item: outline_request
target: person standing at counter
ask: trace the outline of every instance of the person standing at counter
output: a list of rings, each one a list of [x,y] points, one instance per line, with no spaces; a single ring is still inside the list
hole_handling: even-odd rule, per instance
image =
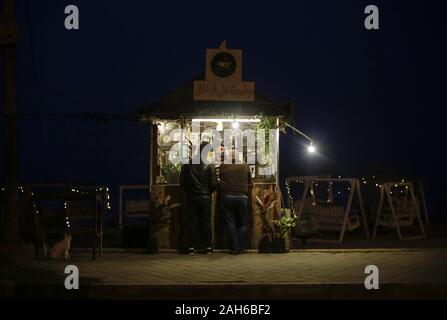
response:
[[[194,252],[211,254],[213,250],[212,245],[211,218],[211,195],[216,188],[215,174],[212,166],[201,161],[199,164],[186,164],[182,165],[180,177],[180,185],[183,191],[187,192],[187,215],[188,253],[193,255]],[[207,143],[200,144],[200,155]]]
[[[252,183],[251,173],[248,164],[221,164],[219,170],[220,187],[219,190],[220,201],[227,232],[229,237],[231,248],[230,254],[238,254],[244,252],[246,242],[249,220],[248,205],[249,195],[251,191]]]

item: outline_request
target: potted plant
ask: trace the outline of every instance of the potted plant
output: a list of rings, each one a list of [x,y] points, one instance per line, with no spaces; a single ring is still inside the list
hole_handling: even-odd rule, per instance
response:
[[[288,237],[291,229],[295,227],[296,223],[296,218],[287,216],[288,215],[283,214],[279,219],[273,220],[275,227],[275,234],[274,238],[272,242],[272,252],[278,253],[282,253],[287,252],[286,245],[286,237]]]
[[[169,210],[180,206],[180,203],[169,204],[171,197],[170,195],[166,196],[164,194],[160,194],[157,199],[152,205],[149,216],[147,225],[148,227],[147,241],[146,242],[147,252],[152,254],[158,252],[158,241],[156,237],[157,232],[167,226],[171,222],[172,218],[170,214],[169,215]]]
[[[277,201],[278,200],[273,200],[273,193],[269,190],[265,190],[262,200],[259,196],[256,196],[256,204],[258,205],[259,211],[258,215],[260,216],[262,225],[262,229],[261,238],[259,242],[259,246],[258,251],[260,253],[267,253],[271,252],[272,243],[274,231],[274,227],[268,217],[268,211],[272,209]]]

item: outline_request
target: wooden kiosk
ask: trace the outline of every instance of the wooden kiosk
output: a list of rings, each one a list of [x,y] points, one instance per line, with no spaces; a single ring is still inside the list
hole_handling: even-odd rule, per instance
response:
[[[255,130],[263,129],[267,131],[274,129],[276,133],[274,140],[267,137],[268,148],[279,148],[279,132],[282,125],[292,114],[292,104],[274,102],[256,93],[254,82],[242,82],[242,49],[228,49],[224,41],[218,48],[206,49],[206,60],[205,75],[199,76],[181,86],[144,109],[142,113],[142,121],[150,126],[151,133],[149,186],[152,201],[165,198],[170,195],[173,202],[186,203],[179,185],[179,178],[181,163],[174,164],[169,158],[175,148],[179,154],[189,152],[188,147],[178,142],[184,138],[189,142],[194,140],[207,141],[207,131],[221,132],[226,129]],[[272,191],[280,199],[278,183],[279,154],[277,151],[275,157],[266,159],[262,164],[257,162],[250,166],[254,183],[252,198],[249,210],[252,216],[250,242],[250,247],[256,247],[260,236],[261,223],[255,214],[257,209],[253,202],[254,197],[267,189]],[[184,205],[169,213],[176,217],[157,236],[160,248],[179,248],[185,240]],[[227,246],[216,195],[213,195],[212,215],[214,246],[218,248],[226,248]],[[260,174],[268,165],[271,169],[270,174]],[[246,149],[246,142],[244,142],[244,154],[251,152]],[[282,201],[278,201],[278,211]],[[199,131],[200,137],[196,138]],[[213,156],[212,150],[209,156]]]

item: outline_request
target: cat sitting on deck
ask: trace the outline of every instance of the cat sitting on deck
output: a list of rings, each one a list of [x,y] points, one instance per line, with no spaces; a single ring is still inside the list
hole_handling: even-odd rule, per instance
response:
[[[60,241],[55,244],[51,249],[51,250],[50,254],[52,259],[64,258],[65,260],[70,259],[69,252],[71,240],[71,234],[69,234],[65,233],[64,238]]]

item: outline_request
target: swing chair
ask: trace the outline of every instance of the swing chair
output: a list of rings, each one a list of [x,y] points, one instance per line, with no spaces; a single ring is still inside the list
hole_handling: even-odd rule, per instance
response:
[[[416,198],[413,184],[412,182],[389,182],[381,185],[379,205],[372,237],[375,239],[377,232],[379,226],[391,229],[396,229],[398,236],[400,240],[408,240],[424,238],[426,237],[425,231],[420,212],[420,204]],[[404,236],[402,233],[402,228],[407,228],[415,226],[416,224],[419,226],[420,234],[413,236]],[[428,224],[428,217],[426,214],[426,221]]]
[[[418,206],[424,213],[425,222],[427,227],[430,227],[430,222],[428,214],[427,206],[425,197],[424,186],[422,182],[416,182],[415,185],[415,191],[416,201],[418,202]]]
[[[297,226],[303,225],[303,219],[314,228],[314,234],[321,234],[326,231],[334,231],[339,232],[338,239],[327,239],[311,237],[307,240],[314,242],[342,243],[346,231],[353,231],[360,227],[364,227],[365,237],[369,240],[369,234],[363,202],[360,190],[360,184],[358,179],[336,178],[331,178],[328,176],[304,176],[302,177],[287,177],[286,184],[288,195],[288,204],[291,212],[295,214],[297,218]],[[333,195],[333,182],[349,184],[348,191],[349,191],[348,200],[346,205],[335,203]],[[300,183],[304,184],[304,190],[300,200],[294,201],[290,191],[290,185],[293,183]],[[327,194],[327,199],[323,200],[317,197],[321,195],[321,186],[327,185],[325,191]],[[359,211],[355,212],[351,211],[355,193],[357,199]]]

